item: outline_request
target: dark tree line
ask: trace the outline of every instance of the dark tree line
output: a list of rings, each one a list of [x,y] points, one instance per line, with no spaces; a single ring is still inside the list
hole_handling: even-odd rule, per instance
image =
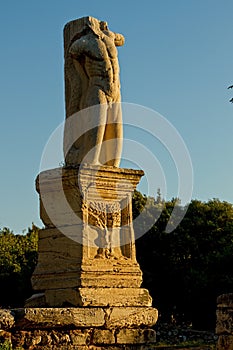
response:
[[[35,267],[37,259],[38,233],[38,228],[32,224],[32,228],[29,228],[27,234],[23,235],[18,234],[16,235],[7,228],[0,229],[0,287],[0,307],[23,307],[25,299],[32,295],[32,290],[30,280],[30,278]]]
[[[159,217],[150,230],[136,241],[137,259],[143,271],[143,286],[149,289],[154,304],[159,310],[161,320],[168,322],[172,319],[178,322],[191,322],[195,328],[214,329],[215,325],[216,297],[221,294],[233,291],[233,208],[232,204],[215,199],[204,202],[196,200],[191,201],[184,218],[176,229],[168,234],[165,230],[166,226],[177,199],[164,202],[159,193],[156,199],[144,196],[139,192],[135,192],[133,200],[133,214],[135,218],[143,211],[142,219],[140,223],[139,231],[143,232],[147,222]],[[15,235],[10,230],[5,228],[0,231],[0,307],[22,307],[26,298],[32,295],[30,280],[31,275],[35,267],[37,258],[38,228],[34,226],[24,235]],[[175,214],[182,217],[184,208],[179,204]],[[143,210],[147,202],[146,210]]]
[[[144,274],[143,285],[149,289],[155,305],[161,313],[161,319],[168,321],[174,318],[178,322],[184,321],[192,323],[195,328],[214,329],[215,325],[216,299],[218,295],[233,291],[233,210],[232,204],[214,199],[204,203],[195,199],[191,202],[184,218],[176,229],[170,233],[165,232],[166,225],[176,201],[174,200],[162,203],[164,207],[162,213],[156,223],[146,234],[136,241],[137,257]],[[134,201],[134,215],[138,216],[146,197],[137,192]],[[148,215],[158,209],[162,202],[152,199]],[[182,215],[183,208],[179,206],[176,215]]]

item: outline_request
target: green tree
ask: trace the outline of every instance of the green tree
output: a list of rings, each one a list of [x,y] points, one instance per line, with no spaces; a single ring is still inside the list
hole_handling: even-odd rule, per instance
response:
[[[232,204],[226,202],[222,202],[217,199],[213,199],[205,203],[198,201],[192,201],[185,217],[181,224],[176,231],[181,240],[186,252],[183,267],[183,274],[185,297],[183,307],[190,315],[194,324],[197,324],[203,328],[207,326],[214,327],[215,323],[216,299],[218,295],[223,293],[232,292],[233,288],[233,274],[232,270],[233,258],[233,208]]]
[[[0,290],[0,306],[10,306],[14,307],[23,305],[24,301],[32,292],[31,287],[30,278],[35,266],[37,259],[38,229],[36,226],[32,225],[32,228],[29,228],[26,235],[16,235],[7,228],[3,228],[0,232],[0,282],[2,287]]]
[[[214,328],[215,324],[216,298],[219,294],[233,291],[233,273],[232,269],[233,257],[233,209],[232,204],[214,199],[205,203],[195,200],[191,202],[184,218],[177,228],[168,234],[165,230],[166,226],[174,207],[176,199],[164,203],[163,211],[155,224],[146,234],[136,241],[137,251],[137,257],[144,274],[143,285],[150,290],[155,306],[160,310],[162,319],[168,321],[172,315],[179,321],[190,321],[198,328]],[[176,215],[182,215],[183,208],[180,204],[176,209]]]

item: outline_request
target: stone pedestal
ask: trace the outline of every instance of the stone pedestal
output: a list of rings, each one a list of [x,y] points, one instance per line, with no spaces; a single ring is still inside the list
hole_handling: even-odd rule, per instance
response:
[[[142,273],[136,260],[135,247],[135,242],[132,218],[132,195],[144,171],[102,166],[84,166],[80,168],[59,168],[40,173],[36,181],[36,187],[40,197],[40,215],[45,227],[39,234],[39,246],[38,263],[32,277],[32,285],[36,294],[26,301],[26,308],[64,308],[77,307],[71,314],[81,315],[85,318],[92,313],[99,312],[102,316],[101,330],[94,330],[95,325],[89,322],[86,331],[92,334],[91,339],[99,339],[105,344],[104,348],[114,344],[146,344],[148,333],[151,341],[155,341],[155,332],[146,328],[156,323],[157,317],[157,311],[151,307],[152,300],[147,290],[140,287],[142,280]],[[97,340],[93,343],[98,344]]]
[[[147,291],[140,288],[142,280],[142,273],[136,260],[134,236],[132,221],[131,196],[143,173],[142,171],[115,168],[111,167],[93,167],[88,166],[81,169],[56,169],[43,172],[37,177],[36,188],[40,195],[40,216],[46,227],[39,232],[39,250],[38,263],[32,277],[32,288],[39,293],[44,293],[45,299],[45,306],[105,306],[109,305],[114,306],[129,305],[138,306],[151,306],[151,299]],[[28,305],[32,302],[28,301]]]

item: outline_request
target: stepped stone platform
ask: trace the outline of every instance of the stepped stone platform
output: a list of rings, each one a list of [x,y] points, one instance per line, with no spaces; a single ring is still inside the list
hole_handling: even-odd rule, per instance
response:
[[[12,343],[14,348],[20,347],[22,349],[81,349],[79,350],[92,349],[150,349],[155,343],[156,335],[154,329],[148,329],[148,326],[152,326],[157,320],[157,312],[154,308],[148,307],[134,307],[122,308],[114,307],[102,308],[98,307],[94,308],[76,308],[28,308],[5,310],[0,310],[0,339],[8,340]]]

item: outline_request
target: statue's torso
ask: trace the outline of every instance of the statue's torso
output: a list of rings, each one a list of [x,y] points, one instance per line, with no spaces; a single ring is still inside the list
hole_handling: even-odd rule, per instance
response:
[[[80,60],[82,66],[85,72],[89,79],[89,87],[95,86],[99,86],[106,94],[114,99],[116,94],[119,94],[119,89],[120,85],[119,80],[119,67],[117,54],[117,50],[114,43],[114,38],[110,36],[104,34],[101,38],[96,36],[92,32],[77,41],[75,45],[79,53],[80,58],[83,57]]]

